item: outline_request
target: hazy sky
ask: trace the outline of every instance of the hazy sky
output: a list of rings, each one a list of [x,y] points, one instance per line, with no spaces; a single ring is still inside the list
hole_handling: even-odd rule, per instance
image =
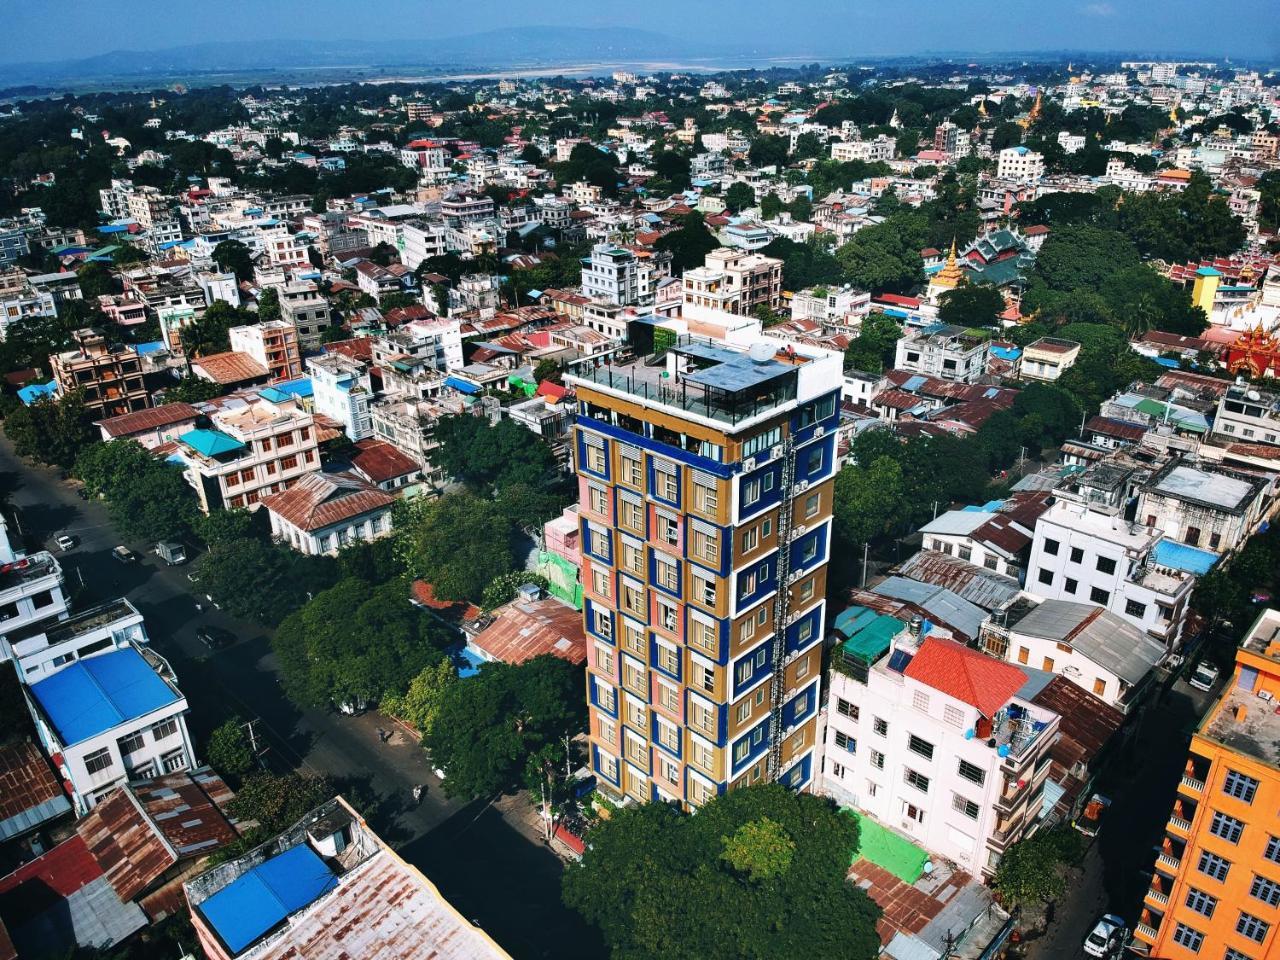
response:
[[[434,38],[504,27],[538,24],[641,28],[691,39],[701,35],[769,53],[861,56],[938,51],[986,52],[1055,49],[1199,52],[1207,56],[1235,55],[1280,60],[1280,21],[1275,0],[977,0],[543,0],[527,4],[511,0],[53,0],[0,0],[0,62],[66,59],[124,49],[149,50],[214,40]]]

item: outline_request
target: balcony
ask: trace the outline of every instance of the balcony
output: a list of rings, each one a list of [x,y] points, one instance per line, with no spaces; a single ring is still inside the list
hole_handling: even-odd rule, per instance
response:
[[[1174,815],[1169,818],[1167,826],[1171,832],[1183,835],[1189,835],[1192,825],[1190,821],[1178,816]]]
[[[1203,794],[1206,785],[1204,781],[1185,774],[1184,774],[1180,782],[1180,788],[1196,794]]]
[[[1145,923],[1139,922],[1135,928],[1135,935],[1144,941],[1153,946],[1158,936],[1158,930]]]
[[[1157,867],[1164,867],[1172,871],[1176,874],[1180,867],[1181,862],[1180,855],[1176,855],[1171,853],[1162,852],[1157,855],[1156,861]]]

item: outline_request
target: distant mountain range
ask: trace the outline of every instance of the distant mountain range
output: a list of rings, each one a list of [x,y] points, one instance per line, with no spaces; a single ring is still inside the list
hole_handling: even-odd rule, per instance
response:
[[[377,40],[300,40],[208,42],[152,51],[120,50],[80,59],[52,62],[27,62],[0,66],[0,85],[38,84],[51,86],[98,85],[114,80],[168,81],[212,75],[344,69],[389,70],[505,69],[634,61],[666,62],[674,60],[709,59],[748,54],[699,39],[697,45],[652,31],[624,28],[590,28],[531,26],[500,29],[454,37]]]

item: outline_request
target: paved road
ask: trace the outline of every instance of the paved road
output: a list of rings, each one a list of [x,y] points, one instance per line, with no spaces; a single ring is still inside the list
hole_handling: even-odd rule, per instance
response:
[[[78,499],[72,484],[58,479],[57,472],[21,463],[6,440],[0,439],[0,495],[17,509],[21,536],[29,549],[48,547],[58,556],[77,609],[125,595],[144,616],[153,647],[170,659],[192,707],[190,722],[195,743],[202,744],[210,729],[232,714],[255,720],[274,767],[329,775],[342,786],[374,801],[365,814],[381,835],[427,875],[464,915],[475,919],[516,958],[600,958],[605,952],[597,933],[559,902],[559,880],[563,864],[540,840],[526,801],[507,797],[492,805],[447,800],[420,749],[404,732],[381,744],[376,728],[385,722],[374,716],[350,718],[318,710],[298,711],[282,694],[265,630],[217,611],[196,609],[189,566],[169,567],[147,552],[149,544],[125,542],[144,559],[126,567],[113,559],[110,550],[119,543],[103,503]],[[220,627],[243,639],[211,656],[194,635],[203,624]],[[76,548],[61,554],[51,541],[65,531],[78,539]],[[421,803],[411,801],[414,784],[429,785]]]
[[[1113,800],[1098,838],[1089,849],[1083,863],[1083,876],[1058,906],[1046,936],[1028,945],[1029,960],[1079,960],[1083,955],[1081,947],[1084,936],[1102,912],[1118,913],[1132,926],[1137,921],[1154,863],[1154,847],[1160,843],[1174,800],[1177,782],[1186,759],[1191,730],[1215,694],[1198,692],[1179,679],[1139,721],[1139,727],[1123,752],[1111,761],[1097,788]]]

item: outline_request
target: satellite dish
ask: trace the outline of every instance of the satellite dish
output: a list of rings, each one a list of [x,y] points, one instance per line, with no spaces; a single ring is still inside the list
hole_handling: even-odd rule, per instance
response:
[[[1252,389],[1246,392],[1247,399],[1251,401],[1258,401],[1261,399],[1259,391]]]
[[[764,341],[760,341],[751,345],[748,350],[748,355],[751,360],[756,363],[763,363],[767,362],[773,358],[777,348],[772,344]]]

